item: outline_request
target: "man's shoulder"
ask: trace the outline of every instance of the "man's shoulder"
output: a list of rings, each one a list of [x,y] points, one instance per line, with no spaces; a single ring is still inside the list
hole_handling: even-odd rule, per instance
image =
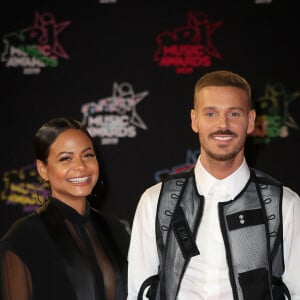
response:
[[[194,168],[190,168],[180,172],[174,173],[168,175],[162,179],[162,182],[166,182],[174,179],[185,178],[192,176],[194,173]]]
[[[161,190],[162,185],[162,181],[159,182],[151,186],[144,190],[143,195],[142,193],[142,198],[149,197],[157,197],[159,194]]]
[[[250,169],[255,173],[257,180],[258,178],[259,183],[264,184],[269,184],[277,186],[283,186],[282,182],[265,172],[264,171],[252,168]]]
[[[298,193],[289,187],[284,185],[283,188],[283,198],[286,199],[294,199],[298,201],[300,201],[300,197]]]
[[[281,186],[283,190],[283,199],[285,199],[285,201],[293,201],[295,200],[300,201],[300,197],[298,193],[288,186],[283,183],[279,180],[264,172],[260,170],[254,169],[252,169],[255,173],[258,179],[262,181],[267,183],[268,182],[278,186]]]

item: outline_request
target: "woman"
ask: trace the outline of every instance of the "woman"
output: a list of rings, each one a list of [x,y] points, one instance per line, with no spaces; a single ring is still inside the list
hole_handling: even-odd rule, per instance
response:
[[[50,196],[47,202],[35,212],[17,221],[3,238],[0,244],[1,255],[0,259],[1,276],[0,281],[2,288],[1,299],[6,300],[55,300],[113,300],[126,299],[126,276],[127,268],[126,259],[129,236],[125,229],[118,220],[101,214],[90,206],[87,198],[92,192],[95,187],[99,177],[99,167],[96,153],[92,138],[80,122],[63,118],[56,118],[46,123],[36,132],[34,144],[37,170],[41,178],[49,183],[50,189]]]

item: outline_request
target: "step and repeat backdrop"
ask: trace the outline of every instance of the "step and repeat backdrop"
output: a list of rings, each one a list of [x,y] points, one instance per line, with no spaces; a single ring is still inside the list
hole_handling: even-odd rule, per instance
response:
[[[10,1],[1,5],[0,18],[0,119],[1,141],[0,180],[0,236],[4,234],[16,219],[35,210],[41,200],[47,197],[47,188],[39,185],[39,178],[35,169],[32,141],[35,131],[45,122],[54,117],[64,116],[82,121],[88,128],[102,150],[101,171],[103,175],[105,189],[99,190],[98,199],[93,199],[93,205],[120,218],[130,226],[139,197],[146,188],[160,181],[163,176],[189,168],[195,163],[199,154],[198,138],[192,131],[190,125],[190,110],[193,104],[193,91],[196,80],[208,71],[225,69],[239,73],[249,81],[253,90],[253,100],[257,113],[256,129],[247,141],[246,157],[250,166],[260,169],[281,181],[299,193],[300,189],[299,171],[300,131],[300,20],[297,9],[287,0],[217,1],[190,0],[164,1],[119,0],[55,1],[29,1]]]

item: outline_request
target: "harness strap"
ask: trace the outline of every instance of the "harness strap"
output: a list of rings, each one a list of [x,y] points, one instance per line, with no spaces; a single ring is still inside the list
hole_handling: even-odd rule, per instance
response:
[[[137,300],[142,300],[145,289],[149,286],[150,286],[146,296],[151,300],[154,300],[155,298],[157,287],[159,280],[159,275],[153,275],[145,280],[141,286],[141,287],[138,294]]]
[[[279,300],[285,300],[284,294],[286,296],[288,300],[291,300],[291,296],[287,286],[285,284],[282,280],[283,279],[274,276],[272,277],[273,291],[273,295],[274,299]]]

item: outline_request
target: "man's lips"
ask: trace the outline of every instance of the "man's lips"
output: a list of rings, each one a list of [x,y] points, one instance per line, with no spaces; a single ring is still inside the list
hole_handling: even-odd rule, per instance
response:
[[[232,135],[230,136],[225,135],[227,136],[218,136],[220,135],[217,136],[213,135],[213,137],[212,135],[213,139],[222,141],[226,141],[230,140],[234,138]]]
[[[238,136],[235,133],[228,130],[222,131],[218,130],[220,131],[215,132],[211,134],[210,133],[210,137],[216,140],[223,141],[227,141],[231,140],[236,137]]]

